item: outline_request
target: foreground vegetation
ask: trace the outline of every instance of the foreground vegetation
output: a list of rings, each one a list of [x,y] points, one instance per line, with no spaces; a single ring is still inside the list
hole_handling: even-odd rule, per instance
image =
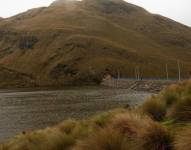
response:
[[[3,150],[191,150],[191,80],[177,85],[173,85],[165,89],[157,95],[155,95],[150,98],[142,105],[137,108],[119,109],[103,113],[88,119],[80,121],[74,120],[67,120],[60,124],[54,127],[32,132],[22,134],[1,145],[0,149]]]

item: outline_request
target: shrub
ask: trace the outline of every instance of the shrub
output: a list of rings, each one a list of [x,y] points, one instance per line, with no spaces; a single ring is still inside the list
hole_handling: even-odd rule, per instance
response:
[[[175,103],[170,110],[168,114],[168,116],[176,121],[184,121],[182,122],[187,121],[191,121],[191,97],[187,97],[183,98]]]
[[[148,127],[145,128],[145,131],[144,129],[142,133],[141,131],[139,136],[142,141],[142,146],[144,150],[172,150],[174,149],[173,144],[173,137],[170,132],[161,125],[155,122],[151,122]]]
[[[181,131],[180,131],[176,137],[175,142],[175,144],[176,150],[191,150],[191,124],[190,126],[185,128]]]
[[[152,97],[152,98],[148,100],[141,106],[141,110],[152,118],[153,120],[160,121],[164,119],[166,112],[166,106],[164,101],[160,100],[159,101],[156,97]]]

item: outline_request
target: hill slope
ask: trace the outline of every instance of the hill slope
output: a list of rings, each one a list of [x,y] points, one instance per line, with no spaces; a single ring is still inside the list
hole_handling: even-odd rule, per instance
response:
[[[177,76],[177,60],[180,60],[183,74],[188,77],[191,70],[191,28],[161,16],[151,14],[144,9],[121,0],[88,0],[78,1],[58,0],[48,7],[33,9],[26,12],[4,20],[0,21],[0,64],[18,72],[28,74],[34,77],[39,85],[53,85],[72,84],[81,82],[95,82],[107,72],[116,75],[119,69],[121,74],[126,77],[134,77],[134,68],[138,65],[141,69],[141,75],[144,77],[165,77],[165,66],[168,62],[169,70],[169,74],[172,78]]]

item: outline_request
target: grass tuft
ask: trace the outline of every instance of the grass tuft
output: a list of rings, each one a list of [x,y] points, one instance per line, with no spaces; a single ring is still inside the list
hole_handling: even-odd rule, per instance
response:
[[[129,136],[136,135],[144,128],[150,123],[151,119],[149,117],[143,116],[142,116],[139,114],[131,112],[127,112],[127,113],[117,115],[113,120],[112,125],[115,129],[119,130],[121,133],[126,134]]]
[[[166,105],[164,101],[160,101],[162,100],[155,98],[157,97],[152,97],[152,98],[148,100],[141,106],[141,110],[148,115],[154,120],[158,121],[162,121],[164,118],[166,114]]]
[[[145,128],[144,132],[140,132],[140,136],[142,140],[142,146],[144,149],[145,150],[172,150],[174,149],[173,142],[173,137],[171,133],[165,128],[161,125],[157,123],[153,122],[151,122],[148,127]]]
[[[191,120],[191,97],[185,97],[187,98],[183,98],[175,103],[169,111],[169,112],[168,116],[178,122],[190,122]]]
[[[120,132],[119,131],[112,128],[104,128],[106,129],[102,129],[97,132],[89,137],[85,140],[78,143],[78,145],[72,150],[139,150],[141,149],[137,148],[139,146],[135,144],[133,140],[132,140],[126,136],[125,136]]]
[[[191,150],[191,124],[189,124],[189,126],[184,128],[182,131],[180,131],[176,137],[175,142],[176,150]]]

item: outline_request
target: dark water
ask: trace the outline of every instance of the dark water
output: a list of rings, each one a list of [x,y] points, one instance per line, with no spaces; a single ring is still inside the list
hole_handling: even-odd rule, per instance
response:
[[[68,118],[76,118],[78,119],[85,118],[96,113],[118,107],[124,106],[128,104],[131,105],[136,105],[142,103],[146,97],[150,95],[150,93],[140,92],[134,92],[124,89],[109,89],[97,88],[87,88],[62,90],[46,91],[5,91],[7,90],[0,91],[0,140],[2,141],[22,132],[23,131],[29,131],[37,129],[43,128],[54,125]]]

